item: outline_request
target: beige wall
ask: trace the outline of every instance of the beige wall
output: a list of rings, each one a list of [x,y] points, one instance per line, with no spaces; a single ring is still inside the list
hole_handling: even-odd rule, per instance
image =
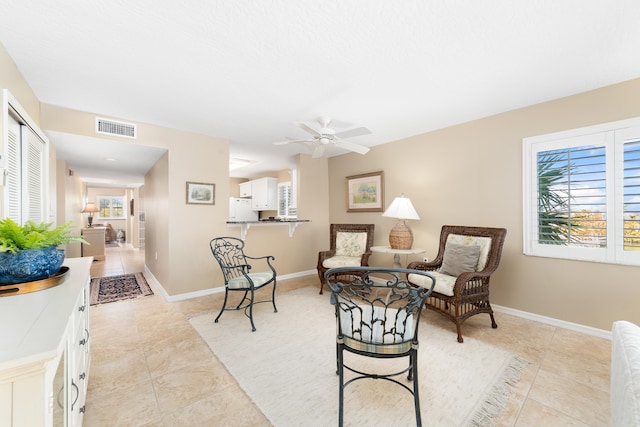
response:
[[[8,89],[35,122],[40,125],[40,103],[33,91],[22,75],[2,44],[0,42],[0,89]]]
[[[636,267],[531,257],[522,255],[522,139],[526,137],[640,116],[640,79],[470,122],[373,148],[366,156],[353,154],[332,158],[329,163],[331,222],[376,223],[376,245],[387,245],[387,235],[396,220],[382,217],[380,213],[346,213],[345,176],[381,170],[385,173],[386,207],[396,195],[403,193],[411,199],[421,219],[409,222],[414,232],[414,246],[425,248],[429,257],[435,257],[440,228],[445,224],[475,225],[505,227],[508,231],[501,264],[492,281],[492,303],[507,307],[606,330],[610,329],[613,321],[621,318],[640,324],[640,287],[637,279],[640,275],[640,267]],[[374,254],[370,260],[372,264],[391,264],[391,255]],[[419,259],[424,255],[416,255],[408,259]]]
[[[82,200],[85,189],[85,184],[81,181],[77,175],[71,175],[69,166],[65,160],[57,159],[55,171],[56,179],[56,190],[54,194],[57,194],[56,215],[56,221],[57,225],[70,221],[75,225],[74,230],[74,234],[81,235],[81,229],[86,223],[86,219],[81,212],[83,207]],[[81,256],[81,247],[80,243],[73,243],[65,246],[65,256],[71,258]]]

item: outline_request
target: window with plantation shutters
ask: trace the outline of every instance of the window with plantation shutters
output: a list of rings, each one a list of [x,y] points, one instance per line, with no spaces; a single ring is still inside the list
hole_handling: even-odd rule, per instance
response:
[[[20,224],[30,220],[36,222],[47,222],[46,206],[47,194],[47,179],[48,163],[46,143],[36,130],[35,131],[25,112],[19,112],[20,108],[9,107],[4,113],[8,124],[6,132],[6,144],[4,148],[5,167],[6,171],[3,202],[3,216],[10,218]]]
[[[640,265],[640,118],[523,139],[523,211],[524,253],[529,255],[636,265]]]
[[[278,183],[278,212],[277,214],[279,218],[295,219],[297,216],[296,208],[294,204],[293,193],[293,187],[291,182]]]
[[[623,179],[624,194],[623,209],[623,223],[624,251],[640,251],[640,139],[632,139],[624,144],[624,156]]]

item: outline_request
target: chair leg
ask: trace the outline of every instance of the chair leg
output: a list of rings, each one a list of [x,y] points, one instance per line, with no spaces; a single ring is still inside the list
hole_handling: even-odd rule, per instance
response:
[[[244,302],[247,298],[248,292],[250,291],[246,290],[243,297],[240,302],[236,307],[236,309],[240,309],[240,308]]]
[[[410,371],[413,377],[413,386],[414,402],[416,418],[416,423],[417,427],[422,427],[419,396],[418,371],[418,360],[417,350],[412,350],[410,357],[412,368]]]
[[[249,315],[250,321],[252,328],[252,332],[255,332],[256,330],[253,319],[253,315],[254,297],[254,289],[250,289],[251,295],[249,305]]]
[[[318,271],[318,275],[320,283],[320,290],[319,294],[323,295],[323,289],[324,285],[323,274],[320,273],[320,271]]]
[[[276,313],[278,312],[275,301],[276,283],[276,279],[274,278],[272,293],[272,303],[274,308],[274,312]]]
[[[495,321],[493,310],[492,310],[490,305],[488,301],[487,302],[488,307],[489,305],[490,310],[489,314],[490,314],[492,328],[494,329],[498,327],[497,323]]]
[[[463,343],[463,339],[461,331],[461,324],[457,322],[456,321],[457,336],[457,340],[459,343]]]
[[[339,418],[338,423],[339,427],[342,427],[344,422],[344,375],[343,354],[343,350],[341,345],[337,343],[337,364],[339,380]]]
[[[225,309],[228,297],[228,288],[225,288],[225,294],[223,304],[221,309],[217,317],[215,318],[214,323],[218,323],[218,321]]]

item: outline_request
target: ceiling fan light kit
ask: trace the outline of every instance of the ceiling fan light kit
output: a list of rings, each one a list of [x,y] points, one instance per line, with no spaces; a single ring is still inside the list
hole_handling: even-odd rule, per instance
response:
[[[321,127],[319,131],[303,122],[298,122],[294,124],[311,135],[311,138],[301,139],[291,139],[284,141],[274,142],[274,145],[282,145],[292,143],[308,142],[311,143],[312,152],[312,158],[322,157],[326,146],[332,144],[337,147],[361,154],[366,154],[370,149],[367,147],[354,143],[342,138],[350,138],[370,134],[370,130],[364,127],[357,128],[341,132],[336,132],[333,128],[329,127],[331,123],[331,119],[327,117],[320,117],[317,120]]]

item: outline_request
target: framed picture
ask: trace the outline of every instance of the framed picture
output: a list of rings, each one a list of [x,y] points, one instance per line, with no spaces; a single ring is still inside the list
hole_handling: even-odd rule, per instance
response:
[[[192,182],[186,182],[186,204],[200,204],[213,205],[215,201],[215,184],[202,183]]]
[[[347,212],[382,212],[384,209],[384,190],[383,171],[351,176],[346,177],[347,191]]]

